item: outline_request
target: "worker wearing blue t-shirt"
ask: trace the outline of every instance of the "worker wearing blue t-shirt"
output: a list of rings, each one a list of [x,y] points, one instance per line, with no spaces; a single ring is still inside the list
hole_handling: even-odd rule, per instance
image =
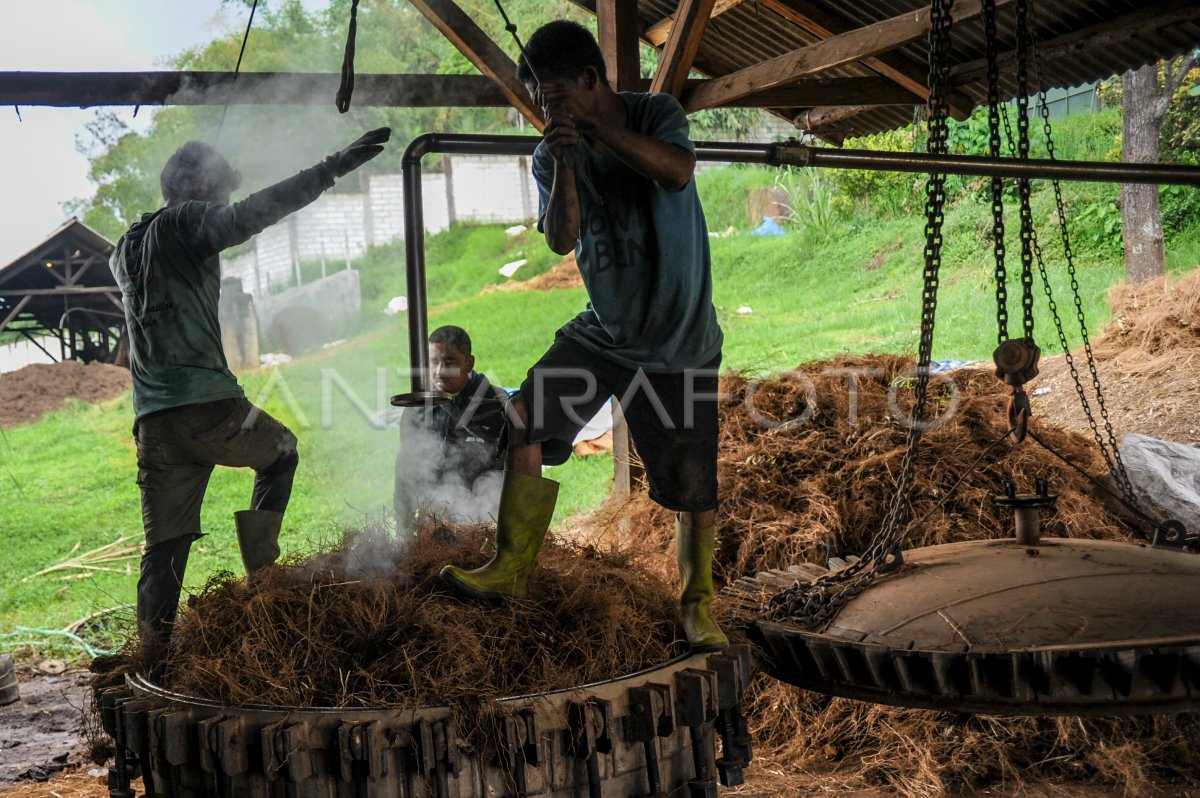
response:
[[[516,72],[547,116],[545,135],[534,154],[533,172],[540,194],[539,228],[552,250],[562,255],[574,250],[590,301],[586,309],[560,329],[548,351],[531,369],[512,405],[521,422],[510,424],[509,451],[498,517],[496,555],[488,564],[471,572],[449,565],[441,573],[448,585],[474,597],[491,600],[524,595],[528,573],[551,519],[559,485],[541,477],[542,455],[569,442],[611,395],[620,400],[646,469],[652,499],[677,513],[676,537],[682,584],[681,613],[689,644],[696,650],[722,649],[729,642],[708,613],[713,596],[711,567],[717,494],[717,376],[723,339],[711,298],[711,268],[705,220],[693,179],[695,159],[685,111],[670,94],[616,93],[608,85],[604,61],[594,37],[578,24],[558,20],[541,27],[529,40]]]

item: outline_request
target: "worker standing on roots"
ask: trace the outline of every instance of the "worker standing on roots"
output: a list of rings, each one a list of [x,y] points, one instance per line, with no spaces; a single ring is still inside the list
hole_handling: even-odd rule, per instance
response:
[[[574,251],[590,300],[588,307],[559,331],[551,347],[531,369],[512,405],[521,422],[511,424],[508,459],[497,521],[496,556],[473,572],[447,565],[441,577],[456,590],[484,600],[523,595],[531,565],[549,526],[557,496],[557,483],[541,477],[542,446],[568,444],[610,396],[617,395],[646,468],[652,499],[677,513],[676,538],[682,586],[681,614],[689,645],[698,651],[722,648],[728,640],[708,614],[714,591],[711,570],[717,497],[717,379],[722,339],[711,298],[711,271],[706,224],[693,179],[695,159],[684,109],[670,94],[617,93],[609,87],[600,49],[589,31],[573,23],[557,20],[532,34],[516,72],[546,114],[545,137],[534,154],[533,170],[540,197],[539,228],[556,254]]]
[[[402,533],[410,528],[418,512],[427,508],[455,523],[483,524],[495,517],[499,483],[504,465],[505,412],[509,397],[502,388],[494,388],[484,373],[476,371],[471,339],[466,329],[449,325],[437,328],[428,338],[430,374],[434,390],[450,395],[450,402],[404,409],[400,423],[400,443],[396,464],[394,499],[397,527]]]
[[[298,461],[295,437],[285,426],[249,402],[227,365],[218,319],[220,268],[218,255],[315,200],[339,178],[380,154],[391,130],[374,130],[318,164],[231,205],[229,198],[241,177],[210,145],[189,141],[170,157],[159,178],[166,207],[144,215],[118,242],[109,265],[121,289],[129,337],[138,468],[146,540],[137,588],[137,616],[144,655],[154,663],[165,655],[191,544],[200,537],[200,508],[214,465],[254,468],[256,476],[250,509],[235,514],[238,543],[247,573],[273,563],[279,555],[278,538]]]

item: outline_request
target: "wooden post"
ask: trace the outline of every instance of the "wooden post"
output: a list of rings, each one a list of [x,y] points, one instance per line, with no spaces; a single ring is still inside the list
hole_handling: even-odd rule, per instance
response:
[[[296,214],[291,214],[288,218],[289,253],[291,261],[296,287],[302,286],[302,283]]]
[[[442,162],[446,197],[448,221],[448,226],[453,226],[456,221],[455,195],[453,181],[453,169],[450,155],[443,155]]]
[[[640,24],[636,0],[597,0],[596,10],[598,33],[598,42],[604,58],[610,86],[615,91],[635,91],[639,90],[640,68],[639,40]]]
[[[615,496],[627,496],[631,491],[630,457],[631,445],[628,427],[620,404],[614,396],[612,400],[613,432],[614,483],[613,490]]]
[[[614,496],[627,496],[645,480],[644,468],[637,461],[636,451],[629,432],[629,427],[622,408],[615,395],[612,399],[613,428],[614,486]]]
[[[525,156],[520,156],[518,160],[519,182],[521,192],[523,220],[527,220],[532,218],[536,218],[537,212],[534,208],[532,193],[530,189],[530,166],[529,159]]]

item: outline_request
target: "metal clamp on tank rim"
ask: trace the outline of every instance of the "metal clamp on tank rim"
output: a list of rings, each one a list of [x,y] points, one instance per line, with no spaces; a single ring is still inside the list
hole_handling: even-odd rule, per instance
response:
[[[437,405],[449,403],[452,398],[450,394],[444,392],[424,390],[426,391],[414,391],[395,395],[390,398],[390,405],[398,407],[421,407],[429,405]]]

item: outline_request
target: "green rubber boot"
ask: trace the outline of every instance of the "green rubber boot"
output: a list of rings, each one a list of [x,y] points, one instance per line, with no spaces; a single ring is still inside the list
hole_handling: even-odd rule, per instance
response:
[[[676,521],[677,559],[682,584],[681,601],[681,615],[688,643],[692,651],[713,651],[726,648],[730,642],[708,612],[714,596],[714,591],[711,568],[714,543],[714,527],[695,529]]]
[[[502,488],[497,523],[496,553],[490,562],[479,568],[469,571],[450,565],[443,568],[439,576],[451,589],[480,600],[493,601],[523,597],[526,593],[528,574],[549,527],[557,498],[558,482],[506,470]]]
[[[242,510],[234,513],[237,538],[242,560],[247,574],[251,574],[260,569],[275,563],[281,553],[278,542],[283,517],[282,513],[263,510]]]

